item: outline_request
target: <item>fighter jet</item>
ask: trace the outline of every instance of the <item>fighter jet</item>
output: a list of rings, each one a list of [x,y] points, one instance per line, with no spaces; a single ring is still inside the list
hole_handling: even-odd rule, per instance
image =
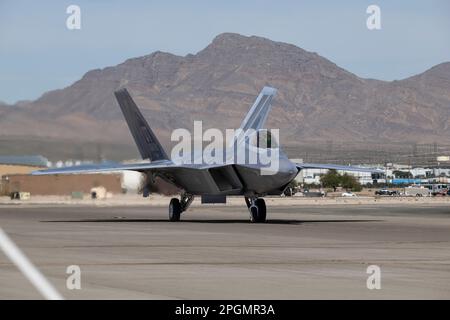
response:
[[[251,222],[261,223],[266,221],[266,206],[263,196],[281,194],[302,169],[311,168],[329,169],[378,173],[380,169],[328,164],[300,163],[291,162],[281,149],[275,136],[269,130],[263,129],[277,90],[270,87],[264,87],[249,110],[240,127],[233,136],[232,143],[224,147],[226,151],[222,163],[205,162],[194,157],[183,157],[194,161],[175,161],[169,157],[128,92],[125,88],[119,90],[114,93],[120,107],[140,153],[146,163],[130,164],[96,164],[35,171],[32,175],[69,174],[76,174],[128,170],[137,171],[146,175],[146,181],[150,184],[158,177],[177,187],[180,192],[180,196],[170,200],[169,209],[169,221],[179,221],[182,213],[186,211],[192,202],[195,196],[201,196],[203,203],[223,203],[228,195],[243,196],[248,209]],[[143,190],[143,197],[149,196],[149,189],[146,185]],[[267,159],[275,161],[276,165],[267,162]],[[262,161],[262,155],[266,155],[266,159]]]

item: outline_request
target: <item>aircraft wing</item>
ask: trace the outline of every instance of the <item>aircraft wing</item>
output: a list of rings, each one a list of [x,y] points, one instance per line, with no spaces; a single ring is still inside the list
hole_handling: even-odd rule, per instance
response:
[[[150,163],[126,164],[114,163],[85,165],[62,168],[35,171],[30,174],[35,175],[73,174],[111,172],[127,170],[149,173],[154,173],[166,180],[168,182],[193,194],[217,194],[236,191],[237,193],[243,187],[232,165],[209,165],[199,164],[179,165],[167,160],[163,160]]]
[[[142,172],[160,169],[170,168],[174,168],[179,167],[170,161],[155,161],[157,162],[147,163],[128,164],[114,163],[92,164],[60,168],[50,169],[34,171],[30,174],[35,175],[67,174],[97,173],[98,172],[109,172],[125,170],[130,170],[135,171]]]
[[[307,163],[296,163],[297,168],[300,169],[330,169],[348,171],[363,172],[378,173],[382,173],[385,171],[384,170],[377,168],[362,167],[354,166],[337,165],[331,164],[327,164]]]
[[[156,171],[163,171],[168,172],[172,170],[205,170],[224,167],[228,167],[230,165],[212,164],[189,164],[191,165],[176,164],[169,160],[165,160],[161,161],[156,161],[149,163],[121,164],[123,163],[110,162],[97,164],[91,164],[59,168],[39,170],[31,172],[31,175],[41,175],[64,174],[80,174],[87,173],[110,172],[126,170],[141,172]]]

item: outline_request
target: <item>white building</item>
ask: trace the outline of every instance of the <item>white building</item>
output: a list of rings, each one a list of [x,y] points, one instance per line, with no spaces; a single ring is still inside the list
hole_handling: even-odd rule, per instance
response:
[[[325,174],[330,170],[326,169],[302,169],[297,176],[295,180],[299,183],[310,184],[320,184],[320,177]],[[360,184],[365,185],[373,182],[372,175],[370,172],[357,172],[353,171],[337,170],[338,173],[342,175],[345,173],[352,176],[356,177]],[[292,161],[298,163],[302,163],[304,159],[289,159]]]

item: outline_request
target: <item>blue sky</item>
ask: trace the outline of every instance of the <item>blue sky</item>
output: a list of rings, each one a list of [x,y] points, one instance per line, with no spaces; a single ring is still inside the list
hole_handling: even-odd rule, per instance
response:
[[[117,64],[128,58],[145,55],[157,50],[166,51],[181,55],[195,53],[203,48],[218,34],[225,32],[235,32],[247,35],[256,35],[294,44],[307,50],[316,52],[361,77],[388,80],[401,79],[421,72],[441,62],[450,61],[450,1],[363,1],[265,1],[261,0],[235,1],[194,0],[188,1],[148,1],[64,0],[42,1],[0,0],[0,101],[11,103],[20,100],[37,98],[45,91],[65,87],[78,79],[88,70]],[[381,9],[382,30],[371,31],[366,28],[366,7],[371,4],[377,4]],[[66,25],[66,9],[71,3],[81,7],[81,30],[67,30]]]

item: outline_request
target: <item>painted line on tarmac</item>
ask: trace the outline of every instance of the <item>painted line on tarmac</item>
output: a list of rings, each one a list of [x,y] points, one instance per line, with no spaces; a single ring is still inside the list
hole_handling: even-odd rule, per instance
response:
[[[22,252],[0,227],[0,247],[6,255],[41,294],[45,299],[50,300],[62,300],[64,299],[56,289],[52,285],[43,275]]]

